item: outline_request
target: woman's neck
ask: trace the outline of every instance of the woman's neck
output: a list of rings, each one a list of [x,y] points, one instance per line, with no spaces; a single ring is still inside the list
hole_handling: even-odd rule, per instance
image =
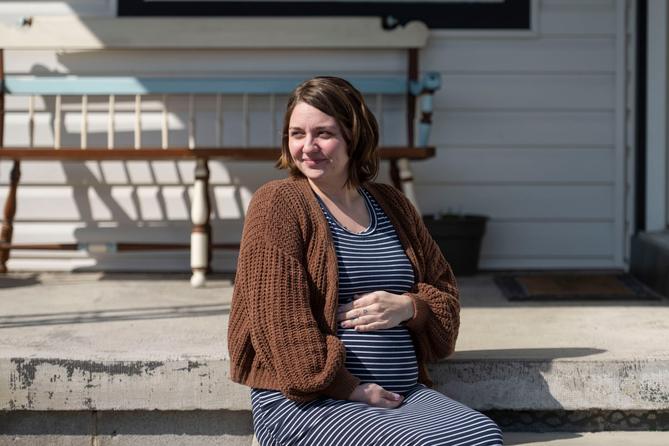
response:
[[[311,187],[321,199],[325,199],[335,204],[339,207],[349,208],[353,206],[356,201],[360,199],[360,195],[356,187],[348,187],[345,185],[337,186],[322,184],[316,184],[308,178],[309,183]]]

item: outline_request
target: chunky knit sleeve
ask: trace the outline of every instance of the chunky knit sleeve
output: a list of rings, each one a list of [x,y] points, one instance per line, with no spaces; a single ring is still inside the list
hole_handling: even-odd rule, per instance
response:
[[[459,294],[455,277],[450,266],[444,257],[438,245],[432,238],[413,204],[403,194],[389,186],[386,192],[393,195],[405,222],[404,228],[407,232],[408,238],[416,254],[419,266],[418,282],[409,294],[414,300],[414,317],[405,323],[413,334],[421,357],[429,362],[442,359],[453,353],[459,329],[460,321],[459,315],[460,311]]]
[[[281,390],[288,398],[298,401],[307,401],[323,395],[338,399],[346,399],[360,382],[344,367],[345,347],[335,335],[324,333],[318,325],[312,312],[310,296],[310,283],[305,264],[304,227],[309,225],[301,220],[294,211],[295,202],[279,193],[259,190],[251,203],[247,214],[238,263],[235,287],[235,299],[245,299],[251,326],[251,339],[253,347],[262,362],[273,369]]]
[[[454,275],[450,266],[446,261],[438,246],[429,234],[422,221],[418,219],[416,223],[417,236],[423,252],[424,259],[429,259],[425,264],[425,273],[421,280],[416,284],[415,291],[409,294],[414,300],[414,317],[405,324],[414,334],[418,341],[422,356],[425,360],[432,361],[445,358],[454,352],[460,322],[459,315],[460,310],[459,295]]]

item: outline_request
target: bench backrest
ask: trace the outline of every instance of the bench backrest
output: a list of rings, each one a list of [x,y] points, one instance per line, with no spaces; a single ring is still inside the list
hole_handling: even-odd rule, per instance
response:
[[[424,24],[416,22],[391,30],[382,29],[378,18],[279,18],[273,19],[131,18],[32,17],[24,19],[23,25],[0,24],[0,39],[5,49],[56,49],[60,50],[202,48],[236,49],[257,48],[311,48],[400,49],[407,50],[407,73],[403,76],[371,76],[348,79],[367,96],[378,117],[382,116],[384,96],[405,95],[406,109],[407,142],[397,141],[395,146],[427,147],[431,109],[431,93],[440,86],[439,73],[427,73],[420,79],[418,73],[418,49],[426,43],[428,31]],[[65,76],[3,75],[0,62],[0,80],[4,78],[0,110],[6,94],[28,96],[27,107],[29,131],[28,146],[33,146],[34,96],[50,97],[53,119],[54,147],[59,148],[62,122],[61,97],[78,95],[81,99],[81,148],[87,148],[87,122],[89,96],[107,95],[109,117],[107,147],[114,148],[114,109],[117,95],[135,96],[135,128],[133,149],[142,147],[141,127],[143,98],[147,95],[163,95],[163,122],[161,128],[161,147],[170,147],[167,104],[168,96],[186,96],[188,103],[188,148],[196,148],[195,134],[197,99],[200,95],[213,95],[216,101],[215,146],[222,146],[223,112],[226,95],[240,95],[242,107],[242,147],[248,147],[250,129],[248,103],[249,96],[268,95],[271,117],[279,105],[275,97],[287,94],[303,79],[270,77],[246,78],[212,78],[99,76]],[[416,124],[416,98],[421,96],[422,124]],[[272,135],[276,135],[275,122],[272,118]]]

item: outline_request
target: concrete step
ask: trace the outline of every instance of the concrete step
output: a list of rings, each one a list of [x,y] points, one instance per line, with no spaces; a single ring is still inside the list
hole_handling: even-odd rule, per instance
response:
[[[229,417],[240,416],[246,420],[243,429],[249,430],[249,389],[230,382],[228,355],[226,349],[227,323],[232,287],[228,277],[214,277],[203,290],[191,289],[186,275],[126,275],[82,274],[14,274],[0,279],[0,410],[15,414],[42,411],[48,415],[81,413],[85,417],[135,412],[144,416],[152,411],[192,411]],[[503,298],[488,275],[461,279],[462,320],[456,355],[430,367],[438,390],[478,410],[512,413],[610,416],[615,413],[665,418],[669,412],[669,344],[665,343],[669,320],[669,300],[562,303],[509,303]],[[627,428],[614,422],[594,425],[601,429]],[[667,429],[667,423],[655,422],[661,428]]]
[[[232,289],[229,279],[213,279],[205,290],[191,290],[185,276],[144,276],[43,274],[38,276],[3,277],[4,287],[0,289],[0,410],[249,410],[248,389],[228,381],[229,365],[226,347],[228,313]],[[512,304],[503,299],[488,275],[460,280],[463,304],[461,329],[455,356],[429,367],[438,390],[479,410],[665,410],[669,405],[669,344],[665,343],[669,320],[669,301],[561,304],[532,303]]]

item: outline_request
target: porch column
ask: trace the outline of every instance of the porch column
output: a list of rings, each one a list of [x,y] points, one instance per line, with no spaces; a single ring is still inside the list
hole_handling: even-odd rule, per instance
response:
[[[669,145],[668,131],[669,123],[668,103],[669,99],[668,90],[669,75],[668,66],[669,36],[668,31],[669,23],[668,6],[666,0],[648,0],[648,16],[647,40],[648,44],[647,89],[647,128],[646,193],[646,230],[650,232],[665,230],[669,225],[669,181],[669,157],[668,153]]]

